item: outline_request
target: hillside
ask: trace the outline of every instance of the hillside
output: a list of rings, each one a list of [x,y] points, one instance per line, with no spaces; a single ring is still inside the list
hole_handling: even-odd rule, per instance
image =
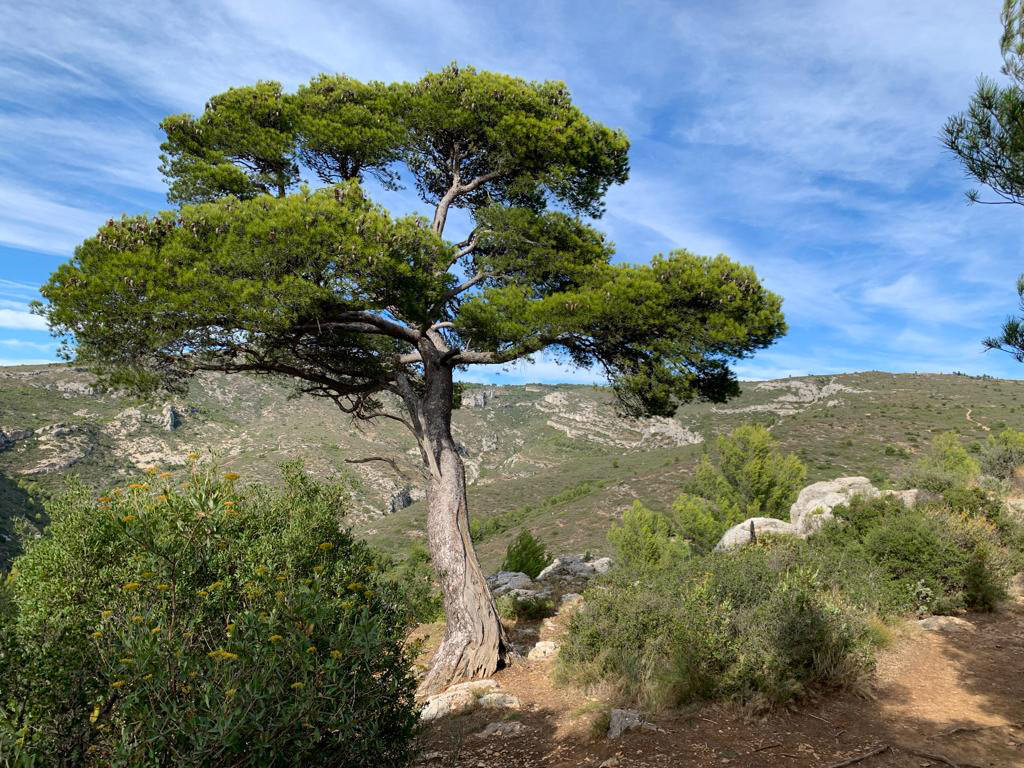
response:
[[[496,567],[507,542],[520,525],[527,525],[556,551],[601,551],[609,522],[636,498],[658,509],[669,504],[709,438],[747,420],[769,424],[785,450],[797,452],[809,466],[809,481],[860,473],[881,484],[898,484],[908,464],[935,432],[956,429],[968,443],[985,438],[986,428],[1024,427],[1024,411],[1019,410],[1024,382],[949,375],[897,375],[872,372],[831,377],[810,377],[744,384],[744,394],[725,405],[691,404],[671,419],[629,421],[616,417],[611,393],[600,388],[569,386],[469,387],[454,421],[455,436],[465,448],[472,515],[486,525],[478,546],[485,566]],[[0,558],[11,552],[10,518],[20,514],[36,515],[25,489],[51,494],[75,475],[96,488],[118,482],[152,465],[171,470],[183,464],[189,451],[212,452],[226,468],[254,480],[274,480],[281,461],[299,458],[316,474],[349,478],[353,489],[352,521],[358,532],[397,552],[423,535],[423,483],[413,442],[400,426],[387,421],[355,425],[326,401],[292,397],[288,385],[265,378],[206,376],[194,382],[187,397],[147,404],[117,393],[97,394],[88,373],[57,365],[0,369]],[[345,460],[379,455],[396,457],[401,475],[382,462],[347,464]]]

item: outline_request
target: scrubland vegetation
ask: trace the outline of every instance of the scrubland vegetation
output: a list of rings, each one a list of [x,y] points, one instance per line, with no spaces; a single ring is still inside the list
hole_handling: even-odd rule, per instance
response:
[[[431,605],[419,582],[386,574],[383,560],[337,525],[347,499],[340,488],[313,482],[295,466],[286,467],[284,490],[240,489],[238,477],[195,465],[185,478],[157,474],[98,498],[78,487],[50,505],[51,524],[45,537],[31,541],[0,588],[0,762],[12,765],[92,765],[261,766],[278,765],[397,766],[407,764],[417,719],[413,703],[414,683],[405,636],[411,618]]]
[[[654,709],[725,696],[761,706],[786,702],[813,687],[854,683],[872,668],[874,648],[886,642],[889,625],[900,616],[994,609],[1022,562],[1022,526],[1009,513],[994,487],[1009,474],[1021,434],[1005,432],[992,438],[985,448],[985,467],[1003,476],[980,478],[980,468],[953,434],[940,434],[910,474],[935,492],[931,500],[909,509],[896,497],[853,498],[821,532],[806,539],[768,536],[733,553],[710,552],[719,534],[745,510],[777,514],[794,497],[802,469],[794,458],[780,455],[763,429],[742,427],[718,443],[717,458],[703,459],[694,482],[665,515],[636,504],[609,534],[616,565],[610,574],[587,591],[585,608],[574,617],[560,660],[562,678],[585,684],[609,683],[623,698]]]

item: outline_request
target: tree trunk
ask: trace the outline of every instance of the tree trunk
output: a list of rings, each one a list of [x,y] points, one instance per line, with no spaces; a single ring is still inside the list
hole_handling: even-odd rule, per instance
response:
[[[440,381],[429,375],[421,410],[424,432],[422,447],[431,477],[427,498],[428,506],[427,535],[433,564],[442,588],[446,627],[443,639],[419,688],[420,696],[437,692],[456,682],[488,676],[508,663],[513,651],[476,556],[470,536],[464,465],[450,432],[451,396],[451,370],[435,370],[430,372],[440,377]]]

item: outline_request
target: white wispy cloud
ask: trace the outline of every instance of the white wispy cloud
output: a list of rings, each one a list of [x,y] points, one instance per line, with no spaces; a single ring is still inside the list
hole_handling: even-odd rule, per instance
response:
[[[21,311],[12,309],[0,308],[0,328],[20,330],[40,330],[44,331],[48,329],[46,322],[42,317],[32,314],[27,311]]]

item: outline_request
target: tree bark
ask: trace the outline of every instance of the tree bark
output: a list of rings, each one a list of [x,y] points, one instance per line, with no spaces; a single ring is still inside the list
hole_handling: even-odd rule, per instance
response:
[[[446,626],[442,641],[431,662],[430,668],[419,688],[420,696],[437,692],[458,681],[488,676],[509,663],[513,652],[476,555],[470,535],[464,464],[450,432],[451,402],[451,369],[446,366],[433,366],[432,361],[427,363],[427,390],[421,401],[421,445],[431,478],[427,495],[428,508],[427,531],[430,554],[442,589]]]

